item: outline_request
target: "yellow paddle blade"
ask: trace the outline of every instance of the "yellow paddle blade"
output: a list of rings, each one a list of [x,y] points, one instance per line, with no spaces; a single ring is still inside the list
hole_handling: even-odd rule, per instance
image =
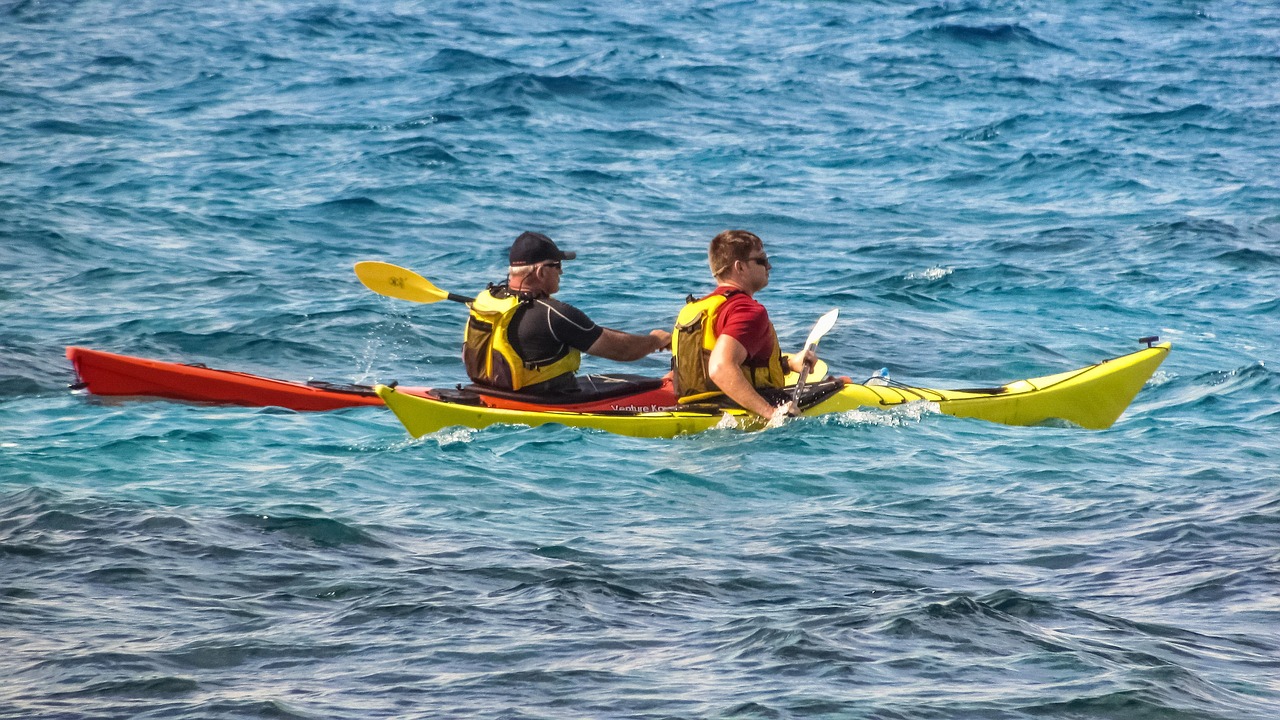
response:
[[[451,298],[449,293],[441,289],[414,271],[392,264],[379,261],[362,261],[354,264],[354,271],[361,282],[370,290],[381,295],[416,303],[432,303]]]

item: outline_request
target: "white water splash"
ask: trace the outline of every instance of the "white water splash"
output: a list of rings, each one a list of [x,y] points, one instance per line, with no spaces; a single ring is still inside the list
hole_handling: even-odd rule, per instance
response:
[[[938,266],[934,266],[922,271],[909,273],[904,278],[908,280],[918,280],[933,281],[948,276],[955,271],[951,268],[946,268]]]
[[[923,416],[941,414],[938,404],[930,401],[916,401],[884,409],[862,408],[831,415],[828,421],[842,426],[873,426],[896,427],[919,423]]]
[[[728,413],[723,413],[719,422],[711,429],[735,429],[739,428],[739,424],[735,418]]]
[[[479,431],[473,428],[467,428],[460,427],[456,428],[448,428],[426,436],[437,442],[439,447],[444,448],[455,445],[470,443]]]

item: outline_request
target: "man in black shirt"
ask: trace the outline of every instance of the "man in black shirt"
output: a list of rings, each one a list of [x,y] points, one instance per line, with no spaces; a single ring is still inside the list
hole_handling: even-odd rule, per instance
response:
[[[576,386],[575,373],[579,366],[581,352],[618,361],[633,361],[670,346],[671,334],[658,328],[645,335],[637,335],[599,326],[578,309],[551,297],[559,288],[563,262],[577,257],[575,253],[561,251],[547,235],[527,231],[517,238],[509,252],[508,280],[479,294],[473,303],[464,343],[464,361],[472,381],[502,389],[536,393],[554,392]]]

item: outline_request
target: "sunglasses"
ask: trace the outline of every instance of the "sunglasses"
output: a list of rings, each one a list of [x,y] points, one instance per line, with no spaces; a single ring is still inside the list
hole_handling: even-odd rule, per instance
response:
[[[562,268],[562,261],[550,261],[545,263],[540,266],[556,269],[558,270]]]
[[[767,256],[750,257],[746,260],[749,262],[754,262],[762,266],[767,270],[771,270],[771,264]]]

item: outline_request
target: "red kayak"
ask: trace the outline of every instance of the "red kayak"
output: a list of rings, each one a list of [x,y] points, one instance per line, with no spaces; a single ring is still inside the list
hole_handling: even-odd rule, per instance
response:
[[[319,382],[294,382],[211,368],[201,364],[183,364],[128,356],[79,347],[67,347],[66,354],[81,381],[74,388],[105,396],[150,396],[185,401],[252,406],[275,406],[301,411],[318,411],[383,403],[370,386]],[[669,380],[626,375],[588,375],[579,377],[578,392],[555,396],[533,396],[471,386],[455,389],[397,388],[400,392],[486,407],[528,410],[559,410],[581,412],[648,410],[677,404]]]

